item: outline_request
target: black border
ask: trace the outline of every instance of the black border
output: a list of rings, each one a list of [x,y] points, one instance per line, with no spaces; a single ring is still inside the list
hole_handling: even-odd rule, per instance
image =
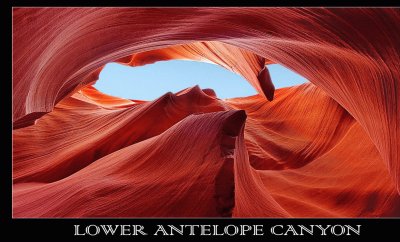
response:
[[[116,7],[135,6],[139,7],[152,6],[190,6],[197,7],[211,5],[202,1],[171,2],[167,5],[159,1],[141,1],[143,2],[115,0],[91,1],[93,0],[82,1],[62,0],[57,2],[38,0],[34,1],[24,0],[9,0],[6,7],[2,6],[2,30],[7,33],[2,35],[3,43],[7,44],[2,55],[2,89],[1,102],[3,107],[2,124],[2,135],[3,143],[2,148],[5,159],[1,161],[2,206],[0,210],[0,241],[103,241],[120,240],[131,241],[135,240],[146,241],[152,240],[157,241],[167,240],[172,241],[187,241],[187,239],[243,241],[285,241],[289,240],[304,241],[364,241],[368,240],[383,241],[397,241],[400,224],[400,218],[391,219],[387,218],[371,219],[296,219],[224,219],[220,218],[214,219],[89,219],[12,219],[11,201],[12,193],[12,181],[11,170],[12,154],[12,65],[11,59],[12,55],[12,7],[33,7],[56,6],[86,7],[93,6]],[[194,224],[208,224],[225,226],[231,224],[262,224],[267,228],[273,225],[281,224],[286,225],[334,224],[362,225],[361,236],[343,236],[339,237],[331,236],[273,236],[268,234],[264,236],[200,236],[147,236],[97,236],[93,237],[87,236],[74,236],[74,224],[83,226],[93,224],[139,224],[145,226],[145,231],[154,232],[157,224],[167,225]],[[245,6],[286,6],[290,7],[301,6],[311,6],[315,7],[324,6],[346,7],[357,6],[356,2],[337,0],[334,4],[323,1],[308,1],[303,3],[288,0],[272,1],[246,1]],[[373,3],[361,2],[360,7],[399,7],[400,1],[380,1]],[[226,1],[216,0],[211,3],[215,6],[243,6],[243,4],[236,0]]]
[[[80,7],[84,6],[93,7],[141,7],[151,6],[170,7],[178,6],[176,7],[212,7],[234,7],[238,6],[249,7],[269,7],[279,6],[296,7],[318,7],[322,6],[329,7],[377,7],[392,7],[399,6],[399,1],[395,0],[366,1],[356,0],[351,1],[347,0],[337,0],[332,2],[320,0],[260,0],[205,0],[194,0],[190,1],[178,0],[169,1],[155,0],[144,0],[140,1],[124,0],[58,0],[50,1],[52,0],[7,0],[8,4],[12,6],[53,6]]]

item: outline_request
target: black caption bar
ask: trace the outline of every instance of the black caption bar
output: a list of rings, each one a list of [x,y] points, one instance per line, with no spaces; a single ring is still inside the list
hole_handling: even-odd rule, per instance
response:
[[[392,241],[388,238],[396,238],[399,222],[395,219],[46,219],[12,219],[11,224],[11,236],[15,241],[30,240],[53,241],[57,240],[80,241],[157,241],[168,240],[172,241],[192,239],[200,239],[220,241],[221,239],[232,241],[277,241],[353,241],[363,241],[370,239]]]

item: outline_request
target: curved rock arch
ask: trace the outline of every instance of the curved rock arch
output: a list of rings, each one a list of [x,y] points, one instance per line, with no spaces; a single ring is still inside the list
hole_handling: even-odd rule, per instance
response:
[[[222,11],[218,8],[201,8],[167,9],[145,8],[132,9],[126,8],[60,8],[44,9],[18,8],[13,11],[14,24],[13,29],[13,123],[15,129],[31,125],[41,116],[52,111],[55,105],[66,97],[95,80],[100,70],[106,63],[117,60],[124,63],[132,54],[166,48],[177,45],[189,45],[196,42],[215,41],[226,44],[245,52],[253,53],[273,63],[281,64],[305,77],[335,100],[358,121],[376,146],[400,192],[400,149],[398,141],[400,137],[400,101],[399,97],[400,61],[398,45],[400,41],[400,11],[396,9],[382,9],[264,8],[227,8]],[[257,86],[257,82],[251,80],[265,62],[256,58],[245,58],[249,71],[238,70],[253,86]],[[258,60],[253,63],[250,59]]]

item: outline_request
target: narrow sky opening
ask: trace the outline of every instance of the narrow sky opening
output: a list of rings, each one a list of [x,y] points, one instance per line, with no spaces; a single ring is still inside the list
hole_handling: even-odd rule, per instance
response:
[[[256,94],[256,90],[241,76],[217,65],[202,62],[179,60],[173,60],[169,61],[162,61],[138,67],[132,67],[114,63],[107,64],[100,73],[99,79],[93,87],[106,94],[123,98],[149,101],[157,98],[168,92],[174,93],[186,88],[198,85],[203,89],[210,88],[214,90],[219,98],[229,98],[249,96]],[[280,65],[274,64],[268,66],[273,81],[276,88],[279,88],[301,84],[308,81],[306,79]]]

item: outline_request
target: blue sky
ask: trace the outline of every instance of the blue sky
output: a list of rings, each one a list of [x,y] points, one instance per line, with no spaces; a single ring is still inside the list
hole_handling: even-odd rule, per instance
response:
[[[192,61],[173,60],[169,61],[162,61],[147,65],[138,67],[131,67],[113,63],[107,64],[100,74],[99,79],[94,86],[102,92],[110,95],[124,98],[142,100],[153,100],[170,91],[174,93],[186,88],[198,85],[202,88],[212,88],[216,93],[219,98],[228,98],[249,96],[256,94],[255,89],[241,76],[214,64]],[[308,80],[278,64],[268,65],[272,80],[276,89],[301,84]]]

